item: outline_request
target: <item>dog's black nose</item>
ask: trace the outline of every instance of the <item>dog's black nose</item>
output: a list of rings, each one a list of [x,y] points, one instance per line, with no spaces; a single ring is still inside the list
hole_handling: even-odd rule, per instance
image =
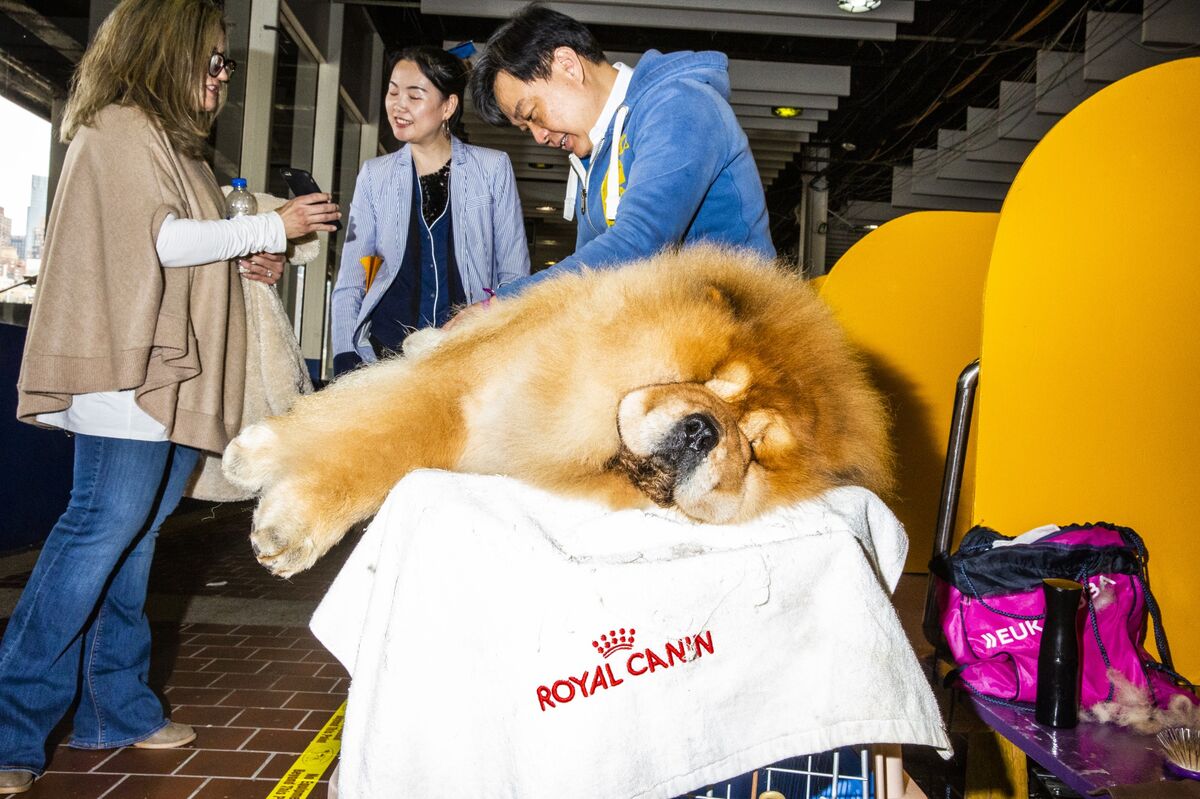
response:
[[[695,413],[684,418],[681,423],[683,439],[685,447],[701,456],[705,455],[717,445],[719,438],[718,430],[713,419],[705,413]]]
[[[660,441],[654,452],[653,460],[673,475],[673,480],[677,480],[690,474],[719,443],[720,435],[716,420],[706,413],[693,413],[678,420]]]

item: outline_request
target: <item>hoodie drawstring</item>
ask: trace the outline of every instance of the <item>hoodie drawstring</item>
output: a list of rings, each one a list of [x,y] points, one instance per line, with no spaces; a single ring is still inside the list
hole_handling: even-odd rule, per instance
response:
[[[605,216],[610,223],[615,222],[617,210],[620,199],[620,166],[619,162],[621,137],[625,120],[628,113],[628,106],[622,105],[616,113],[611,141],[610,162],[607,177],[607,190],[605,204]]]
[[[586,176],[582,161],[572,152],[569,156],[569,174],[564,201],[563,218],[567,221],[573,221],[575,213],[575,206],[578,195],[580,178],[581,175]]]
[[[610,223],[615,221],[620,198],[620,143],[624,125],[629,109],[623,105],[616,111],[611,139],[610,159],[606,177],[607,189],[604,203],[606,220]],[[563,217],[566,221],[574,221],[575,207],[581,179],[585,182],[584,192],[590,171],[584,169],[581,159],[572,153],[569,156],[570,168],[564,200]],[[597,143],[597,149],[603,144],[603,140]]]

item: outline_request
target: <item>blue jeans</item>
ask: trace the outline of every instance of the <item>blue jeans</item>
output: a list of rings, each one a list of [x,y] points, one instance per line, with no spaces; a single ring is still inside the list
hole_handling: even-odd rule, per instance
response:
[[[100,749],[124,746],[149,737],[167,724],[159,699],[149,687],[150,627],[143,608],[158,528],[177,505],[200,455],[197,450],[168,442],[152,442],[78,435],[75,444],[73,485],[69,505],[45,541],[37,563],[15,609],[0,647],[0,771],[25,769],[40,775],[45,767],[47,737],[78,697],[71,747]]]

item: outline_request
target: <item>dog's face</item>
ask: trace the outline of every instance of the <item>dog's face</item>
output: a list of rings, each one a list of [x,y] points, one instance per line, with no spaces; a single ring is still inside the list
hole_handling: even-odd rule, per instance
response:
[[[749,407],[749,368],[736,362],[705,383],[675,383],[642,387],[626,395],[618,406],[618,430],[622,447],[612,466],[625,473],[635,486],[661,507],[675,507],[698,522],[721,523],[738,521],[760,512],[768,491],[770,461],[786,457],[795,444],[779,413],[769,407]]]

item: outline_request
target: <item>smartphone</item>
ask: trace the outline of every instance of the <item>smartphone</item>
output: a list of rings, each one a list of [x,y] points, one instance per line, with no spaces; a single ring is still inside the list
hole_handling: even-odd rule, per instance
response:
[[[293,167],[283,167],[280,172],[290,189],[293,195],[297,197],[314,193],[322,193],[320,189],[309,171]],[[334,224],[335,230],[341,230],[342,226],[340,220],[335,220],[330,224]]]

